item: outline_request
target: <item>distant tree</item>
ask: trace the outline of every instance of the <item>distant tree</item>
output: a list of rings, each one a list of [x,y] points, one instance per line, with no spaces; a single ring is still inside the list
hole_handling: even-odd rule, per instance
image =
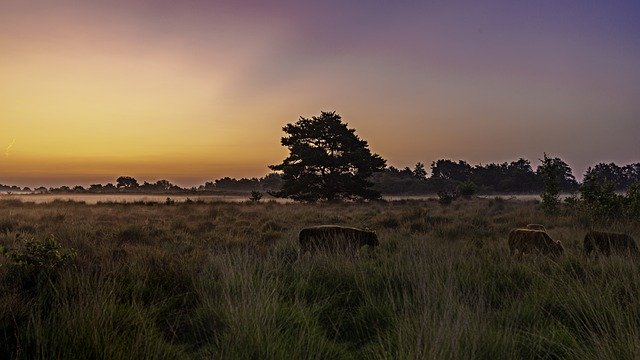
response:
[[[141,191],[152,191],[156,190],[156,186],[146,181],[144,181],[140,186],[139,184],[138,189]]]
[[[559,174],[557,178],[559,191],[568,192],[573,192],[579,189],[579,185],[572,173],[572,170],[566,162],[557,157],[553,158],[548,158],[551,164],[557,167],[558,174]],[[536,172],[544,182],[544,175],[541,171],[544,164],[538,165],[538,167]]]
[[[78,193],[86,192],[85,191],[85,189],[81,186],[80,185],[76,185],[73,189],[73,192]]]
[[[283,183],[283,181],[281,175],[277,173],[271,173],[258,180],[263,190],[277,190],[281,188]]]
[[[627,193],[625,211],[627,216],[631,219],[640,219],[640,181],[639,181],[632,184],[629,188]]]
[[[431,165],[432,178],[436,178],[440,179],[451,180],[458,182],[463,182],[469,180],[471,173],[472,168],[466,161],[460,160],[457,163],[450,160],[442,159],[434,162]]]
[[[132,177],[126,176],[121,176],[116,179],[117,187],[120,188],[135,188],[139,186],[139,185],[136,179]]]
[[[263,196],[263,195],[261,192],[254,190],[252,192],[251,190],[251,195],[249,199],[252,202],[259,202]]]
[[[629,164],[624,166],[622,169],[625,180],[626,178],[627,187],[628,187],[636,183],[640,182],[640,163],[632,163],[634,164]]]
[[[487,165],[478,164],[471,170],[471,180],[479,187],[486,191],[504,191],[504,180],[506,177],[508,167],[508,163],[498,164],[491,163]]]
[[[632,181],[627,180],[628,175],[632,175],[631,168],[623,168],[613,163],[598,163],[592,169],[590,166],[585,174],[585,178],[589,176],[592,180],[607,181],[614,185],[615,190],[622,190],[628,188]]]
[[[588,171],[580,188],[581,197],[585,204],[585,208],[590,216],[595,220],[599,221],[616,219],[622,215],[623,209],[623,204],[624,200],[622,196],[615,193],[615,186],[614,182],[605,177],[600,176],[596,173]]]
[[[369,179],[373,173],[383,171],[386,161],[376,154],[372,154],[366,141],[359,138],[342,120],[341,116],[333,112],[323,112],[319,115],[308,118],[301,117],[295,124],[287,124],[282,130],[288,135],[281,139],[281,144],[289,149],[289,156],[280,164],[268,166],[271,170],[281,172],[284,182],[281,190],[270,194],[279,197],[287,197],[295,200],[312,202],[320,200],[359,199],[376,199],[382,195],[377,191],[370,188],[374,185]]]
[[[159,180],[154,184],[156,188],[157,189],[161,191],[166,191],[171,189],[174,185],[170,182],[167,180]]]
[[[390,166],[383,171],[374,173],[371,179],[374,184],[374,189],[385,194],[420,194],[433,193],[435,192],[430,181],[421,180],[415,177],[413,173],[409,175],[402,171]]]
[[[101,192],[103,187],[102,186],[101,184],[91,184],[88,190],[91,192],[98,193],[96,192]]]
[[[426,180],[427,178],[427,172],[426,172],[424,164],[420,162],[417,162],[415,166],[413,172],[413,176],[418,179],[421,180]]]
[[[505,170],[506,172],[504,182],[506,189],[506,191],[520,193],[536,190],[538,183],[538,177],[531,167],[529,160],[521,158],[516,161],[509,163]]]
[[[384,171],[395,177],[402,178],[414,178],[414,172],[408,167],[403,168],[405,169],[399,169],[395,167],[391,166],[387,167]]]
[[[460,183],[457,188],[457,193],[461,195],[461,196],[465,198],[469,198],[474,194],[476,193],[477,189],[477,185],[470,180],[467,180],[467,181]]]
[[[414,173],[412,169],[407,166],[401,170],[399,170],[399,172],[401,176],[409,178],[414,177]]]
[[[560,203],[559,192],[559,183],[560,179],[563,175],[561,165],[557,158],[549,158],[545,152],[543,160],[541,159],[542,164],[539,166],[538,171],[542,177],[544,185],[544,191],[541,196],[542,198],[542,206],[546,214],[554,215],[558,213]]]
[[[441,159],[431,163],[431,176],[429,180],[432,185],[437,192],[454,193],[459,183],[469,180],[471,175],[471,166],[466,162],[461,160],[457,163],[453,161],[444,159]]]
[[[259,186],[259,182],[257,178],[253,178],[249,179],[245,178],[238,179],[227,177],[222,178],[214,180],[213,188],[220,190],[248,190],[257,188]]]

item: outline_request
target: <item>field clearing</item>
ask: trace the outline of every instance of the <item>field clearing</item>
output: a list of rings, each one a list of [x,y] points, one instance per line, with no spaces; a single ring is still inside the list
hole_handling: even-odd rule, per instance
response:
[[[429,200],[328,204],[206,202],[202,203],[107,203],[95,205],[71,202],[33,204],[12,200],[0,201],[0,244],[9,249],[19,249],[22,239],[43,240],[52,236],[66,248],[74,248],[78,255],[71,265],[44,276],[25,271],[0,254],[0,355],[9,358],[86,358],[109,359],[133,358],[306,359],[555,359],[629,359],[640,358],[640,266],[634,259],[619,257],[588,259],[582,253],[582,239],[587,228],[608,229],[640,237],[638,221],[596,225],[567,209],[562,216],[546,217],[534,201],[507,201],[503,199],[459,200],[446,207]],[[357,256],[322,254],[297,262],[297,234],[302,227],[329,224],[372,228],[377,231],[381,245],[374,249],[363,248]],[[510,229],[530,223],[545,224],[551,237],[564,243],[565,255],[559,258],[530,255],[518,260],[508,256],[506,238]]]

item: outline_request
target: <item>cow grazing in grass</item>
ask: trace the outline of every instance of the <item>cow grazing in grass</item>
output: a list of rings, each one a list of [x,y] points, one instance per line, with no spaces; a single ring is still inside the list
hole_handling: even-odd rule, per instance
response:
[[[508,241],[510,254],[515,255],[520,253],[524,254],[535,253],[549,255],[559,255],[563,254],[564,249],[560,241],[554,241],[545,231],[526,229],[512,229],[509,234]]]
[[[335,252],[342,252],[354,254],[360,248],[365,245],[374,246],[378,246],[378,239],[375,232],[356,228],[333,225],[321,225],[302,229],[299,234],[299,241],[300,245],[299,258],[308,252],[324,251]]]
[[[628,235],[619,233],[604,232],[598,231],[590,231],[585,235],[584,242],[584,253],[588,256],[594,252],[608,256],[614,253],[622,255],[632,255],[637,256],[639,253],[635,239]]]
[[[544,225],[540,224],[529,224],[525,227],[528,229],[533,230],[545,231],[546,233],[546,229]]]

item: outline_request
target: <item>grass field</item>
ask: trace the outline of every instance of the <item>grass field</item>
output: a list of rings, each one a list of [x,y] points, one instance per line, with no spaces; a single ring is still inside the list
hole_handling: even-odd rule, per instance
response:
[[[548,219],[534,202],[474,199],[443,206],[431,201],[405,201],[314,205],[266,203],[85,204],[59,201],[48,204],[27,204],[16,201],[0,201],[0,242],[9,252],[0,258],[0,356],[5,358],[78,359],[177,359],[186,358],[255,359],[555,359],[636,359],[640,357],[640,265],[632,259],[616,257],[587,260],[582,254],[582,239],[587,228],[609,229],[640,236],[639,222],[592,225],[587,218],[571,213]],[[364,248],[356,258],[338,254],[322,254],[297,262],[297,233],[302,227],[321,224],[337,224],[375,229],[381,242],[375,250]],[[529,223],[545,224],[550,235],[564,244],[565,255],[556,259],[531,255],[518,260],[508,256],[506,239],[509,229]],[[7,254],[24,248],[24,239],[42,241],[52,238],[62,245],[61,253],[73,248],[78,255],[69,263],[21,265]]]

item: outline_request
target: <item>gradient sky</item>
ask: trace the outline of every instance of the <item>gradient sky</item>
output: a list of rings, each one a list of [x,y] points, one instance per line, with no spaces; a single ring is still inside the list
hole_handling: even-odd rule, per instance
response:
[[[280,145],[283,125],[325,110],[335,110],[391,165],[402,167],[443,158],[464,159],[472,163],[502,162],[524,157],[535,161],[545,153],[565,159],[579,176],[590,165],[603,161],[640,162],[640,1],[541,0],[537,1],[322,1],[314,4],[303,1],[0,1],[0,169],[0,184],[43,185],[106,183],[123,174],[143,180],[168,179],[182,185],[192,185],[223,176],[262,176],[268,172],[267,165],[280,162],[287,153]]]

